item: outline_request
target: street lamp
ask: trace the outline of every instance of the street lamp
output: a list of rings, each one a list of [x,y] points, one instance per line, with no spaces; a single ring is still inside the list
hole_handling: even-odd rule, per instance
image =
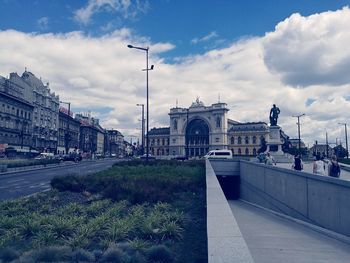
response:
[[[348,160],[349,157],[348,145],[347,130],[347,124],[345,123],[337,123],[340,125],[344,125],[345,129],[345,133],[346,147],[346,154]]]
[[[301,145],[300,130],[300,117],[305,116],[305,113],[295,116],[293,116],[291,117],[296,117],[298,120],[297,124],[298,126],[298,148],[300,156],[301,154]]]
[[[144,48],[131,45],[127,45],[128,48],[138,49],[146,52],[146,69],[142,70],[145,71],[146,71],[146,109],[147,113],[146,132],[146,163],[148,163],[149,157],[149,115],[149,93],[148,78],[148,74],[149,70],[153,70],[154,69],[154,65],[151,65],[150,69],[148,66],[148,57],[149,47]]]
[[[142,131],[141,146],[141,155],[145,154],[144,153],[144,132],[145,134],[144,129],[144,104],[136,104],[137,106],[141,106],[142,108],[142,120],[141,118],[142,124]]]
[[[60,103],[63,103],[68,105],[68,114],[67,127],[64,138],[65,144],[65,148],[66,152],[64,153],[68,154],[69,152],[69,143],[71,138],[70,137],[70,126],[69,128],[70,124],[70,104],[72,103],[68,102],[60,101]]]

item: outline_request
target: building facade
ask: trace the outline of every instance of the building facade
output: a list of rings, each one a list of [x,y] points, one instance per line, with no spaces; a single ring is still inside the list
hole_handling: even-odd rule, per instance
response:
[[[80,140],[79,141],[80,135],[80,121],[73,118],[73,113],[71,112],[70,111],[68,116],[68,110],[64,108],[61,107],[59,113],[59,122],[58,139],[57,154],[65,154],[75,152],[79,148]]]
[[[32,129],[33,105],[24,99],[23,89],[15,84],[10,84],[8,79],[0,77],[0,145],[3,152],[6,148],[12,148],[14,152],[19,152],[25,154],[31,152],[32,133]]]
[[[33,73],[26,71],[20,76],[16,73],[10,73],[9,83],[23,88],[24,99],[34,106],[33,119],[32,147],[41,152],[55,152],[57,148],[58,132],[59,96],[50,91],[49,84],[44,85],[42,81],[36,77]]]
[[[178,107],[170,109],[170,132],[169,151],[171,156],[182,156],[193,157],[205,155],[209,150],[216,149],[227,149],[227,140],[228,122],[227,115],[228,109],[226,103],[217,103],[207,107],[198,99],[188,108],[180,108]]]
[[[110,130],[107,130],[105,143],[106,145],[106,152],[111,156],[120,157],[124,157],[125,155],[125,151],[124,136],[117,130],[112,130],[114,129]]]
[[[233,155],[250,155],[254,156],[257,155],[259,149],[263,143],[263,140],[268,141],[269,132],[269,128],[267,124],[263,122],[250,122],[246,123],[236,123],[232,125],[228,132],[228,148],[232,151]]]
[[[149,131],[150,153],[159,158],[169,158],[186,157],[191,158],[204,156],[209,150],[229,149],[236,155],[255,156],[264,143],[265,144],[271,140],[270,127],[264,122],[252,122],[242,123],[228,119],[227,114],[229,110],[226,103],[215,103],[206,107],[198,98],[193,102],[189,108],[183,108],[177,107],[170,109],[169,117],[170,127],[164,128],[155,128]],[[282,146],[289,139],[281,129],[278,136]]]
[[[170,129],[171,128],[168,127],[164,128],[152,128],[149,132],[149,134],[150,154],[159,158],[165,156],[169,156],[170,136],[169,138],[170,133]]]

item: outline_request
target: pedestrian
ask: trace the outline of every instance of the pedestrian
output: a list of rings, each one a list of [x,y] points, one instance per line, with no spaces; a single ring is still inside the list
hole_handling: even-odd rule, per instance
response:
[[[265,164],[268,165],[276,165],[276,162],[273,157],[269,152],[267,152],[266,157]]]
[[[318,153],[316,156],[316,159],[313,164],[313,173],[321,175],[325,175],[325,164],[321,159],[320,155]]]
[[[337,177],[337,179],[340,175],[340,170],[341,172],[339,164],[337,160],[337,157],[334,155],[333,155],[329,164],[328,165],[328,175],[332,177]]]
[[[294,162],[292,166],[293,169],[299,171],[303,170],[303,163],[300,157],[300,155],[295,155],[294,160]]]

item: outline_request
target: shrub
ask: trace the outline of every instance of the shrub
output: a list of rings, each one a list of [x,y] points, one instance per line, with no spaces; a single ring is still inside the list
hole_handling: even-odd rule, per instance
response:
[[[148,259],[150,262],[169,263],[174,262],[174,260],[173,256],[171,252],[166,246],[162,245],[158,245],[152,247],[145,251]]]
[[[18,258],[20,254],[15,250],[12,248],[5,248],[0,251],[0,256],[1,262],[9,262]]]
[[[51,246],[53,247],[48,247],[37,250],[33,250],[27,253],[26,253],[21,257],[20,262],[24,261],[26,262],[31,260],[35,262],[50,262],[63,261],[69,259],[70,250],[68,247],[56,246]]]
[[[115,244],[112,244],[103,254],[100,260],[100,262],[107,262],[122,263],[123,261],[124,254],[123,253],[119,248],[117,248]]]
[[[53,189],[57,189],[59,191],[66,191],[79,192],[83,192],[85,189],[84,184],[83,186],[82,180],[81,178],[75,175],[68,175],[66,176],[58,176],[54,177],[51,181],[51,186]]]
[[[95,255],[92,253],[83,249],[78,249],[70,254],[70,258],[72,262],[95,262]]]

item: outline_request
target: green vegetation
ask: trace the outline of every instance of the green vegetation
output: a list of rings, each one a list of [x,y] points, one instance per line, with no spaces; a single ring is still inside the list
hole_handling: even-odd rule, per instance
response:
[[[67,176],[54,178],[51,183],[54,190],[24,199],[0,202],[0,259],[5,263],[15,259],[21,262],[83,262],[207,262],[207,254],[204,163],[156,162],[146,166],[138,162],[120,163],[109,170],[89,176]]]

